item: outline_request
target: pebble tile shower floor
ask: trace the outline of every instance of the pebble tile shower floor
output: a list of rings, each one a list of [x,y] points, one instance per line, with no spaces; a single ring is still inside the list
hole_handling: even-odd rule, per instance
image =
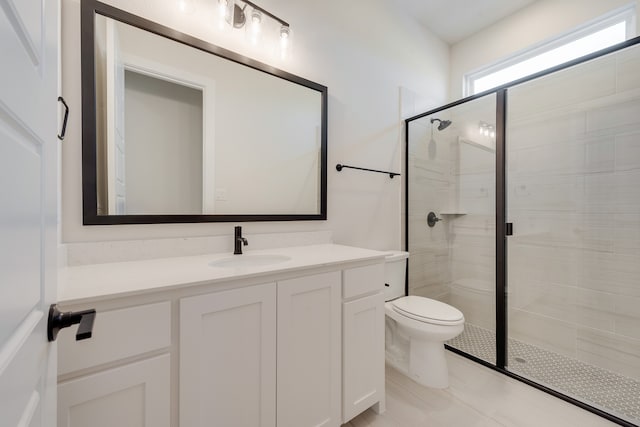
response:
[[[509,339],[508,364],[510,371],[568,395],[632,423],[640,425],[640,382],[629,378],[547,350],[513,339]],[[495,332],[466,323],[464,333],[446,343],[451,346],[484,360],[496,363]]]

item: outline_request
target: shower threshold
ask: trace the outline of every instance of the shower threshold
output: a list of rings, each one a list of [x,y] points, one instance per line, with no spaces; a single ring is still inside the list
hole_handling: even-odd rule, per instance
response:
[[[520,376],[567,395],[636,425],[640,425],[640,382],[624,376],[542,348],[513,339],[509,339],[508,354],[508,370]],[[448,345],[478,358],[492,363],[496,361],[495,332],[467,323],[463,334],[447,342]]]

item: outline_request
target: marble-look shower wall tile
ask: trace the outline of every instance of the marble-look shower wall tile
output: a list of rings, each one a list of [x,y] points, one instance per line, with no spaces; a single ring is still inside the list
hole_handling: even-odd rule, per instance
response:
[[[582,288],[625,296],[640,297],[640,258],[636,255],[630,255],[615,253],[609,253],[589,251],[584,251],[579,260],[579,286]]]
[[[579,247],[586,251],[603,252],[613,252],[615,241],[615,224],[612,220],[611,215],[604,213],[594,213],[586,212],[582,214],[580,219],[574,226],[578,235],[578,239]]]
[[[496,157],[494,151],[483,150],[478,147],[463,142],[459,142],[457,147],[459,151],[459,168],[457,172],[462,175],[467,174],[488,174],[489,180],[495,180]]]
[[[543,141],[538,145],[519,148],[514,148],[509,150],[509,158],[510,162],[515,162],[510,172],[525,175],[565,175],[581,173],[584,169],[585,161],[585,144],[582,142],[578,142],[573,139],[552,142],[547,144]],[[549,126],[547,124],[540,123],[540,126]]]
[[[561,320],[568,323],[575,323],[577,318],[577,288],[547,281],[532,281],[521,281],[509,286],[509,297],[510,307],[547,317]]]
[[[615,332],[616,300],[619,296],[612,293],[596,291],[590,289],[578,288],[576,292],[577,309],[576,314],[576,323],[582,327],[597,329],[609,332]]]
[[[509,267],[508,272],[510,286],[531,281],[553,283],[561,283],[567,286],[578,286],[581,276],[581,264],[582,250],[573,248],[519,244],[516,237],[509,241],[508,251]]]
[[[419,156],[410,156],[410,162],[411,174],[410,179],[414,182],[419,179],[433,179],[447,181],[449,174],[449,160],[448,156],[439,156],[434,159],[430,159]]]
[[[615,296],[614,300],[615,302],[615,317],[615,332],[620,335],[640,340],[640,297],[619,296]]]
[[[459,215],[453,215],[451,223],[452,232],[454,237],[459,236],[475,236],[486,237],[495,235],[495,207],[492,207],[492,209],[485,213],[475,213]]]
[[[586,111],[586,126],[587,132],[596,132],[604,130],[614,130],[618,132],[622,130],[627,131],[640,129],[640,99],[633,99],[622,102],[613,102],[611,105]]]
[[[408,221],[411,228],[413,230],[409,240],[411,252],[428,248],[438,249],[443,248],[447,248],[448,244],[448,230],[444,227],[429,227],[427,223],[427,213],[425,212],[414,215],[409,215]]]
[[[487,329],[495,331],[495,292],[463,286],[455,284],[451,286],[448,303],[460,310],[463,314],[465,318],[465,322]]]
[[[509,201],[508,210],[516,208],[521,210],[534,211],[561,211],[578,212],[583,204],[583,191],[584,181],[581,175],[518,175],[510,173],[508,177],[509,183],[507,197]]]
[[[459,245],[455,245],[452,249],[452,271],[451,276],[453,281],[472,278],[477,280],[481,280],[495,282],[495,252],[487,249],[492,245],[488,244],[482,247],[478,247]]]
[[[635,379],[640,382],[640,340],[635,339],[594,329],[581,328],[577,332],[577,353],[578,359],[583,361]]]
[[[426,216],[429,211],[439,211],[445,208],[449,203],[449,194],[453,189],[450,182],[445,180],[417,180],[413,182],[416,188],[410,191],[409,209],[411,214],[416,216],[422,213]]]
[[[638,261],[640,263],[640,213],[630,213],[628,214],[615,214],[612,219],[614,252],[619,254],[639,256]]]
[[[480,214],[493,213],[495,210],[495,175],[493,172],[490,174],[467,174],[459,176],[459,205],[460,211],[469,214]]]
[[[410,295],[416,289],[423,288],[421,292],[431,295],[438,295],[447,291],[450,278],[450,268],[448,256],[448,251],[436,249],[424,249],[420,250],[413,250],[410,256],[408,266]]]
[[[582,137],[586,131],[586,116],[584,112],[572,112],[550,117],[548,116],[517,122],[510,119],[507,124],[506,137],[508,143],[509,171],[519,168],[518,159],[512,160],[512,153],[516,150],[540,146],[551,146]],[[512,93],[510,96],[510,106],[517,102],[512,99],[516,96]],[[525,100],[521,100],[517,103],[521,103]]]
[[[583,167],[581,171],[585,173],[595,173],[610,172],[615,170],[615,166],[617,138],[613,135],[608,135],[595,138],[584,140],[577,143],[584,148],[585,154]]]
[[[443,283],[440,283],[435,285],[428,285],[417,287],[412,287],[410,290],[410,295],[414,295],[437,300],[444,301],[449,299],[450,290],[449,286]]]
[[[640,169],[640,132],[630,133],[616,136],[615,141],[615,171],[637,170]]]
[[[612,173],[593,174],[585,176],[584,181],[585,190],[584,199],[584,211],[598,213],[631,213],[640,212],[640,169],[635,169]]]
[[[533,211],[521,209],[510,209],[508,215],[509,221],[514,223],[514,240],[517,243],[527,244],[540,246],[545,245],[567,247],[577,247],[580,236],[577,224],[581,218],[580,214],[571,211],[567,212],[557,212]]]
[[[616,54],[617,64],[616,63],[617,75],[617,91],[622,92],[640,88],[640,79],[637,78],[640,74],[640,47],[636,46]]]
[[[576,337],[577,329],[575,325],[553,318],[522,310],[514,309],[509,309],[509,337],[538,346],[545,349],[570,357],[576,357]]]

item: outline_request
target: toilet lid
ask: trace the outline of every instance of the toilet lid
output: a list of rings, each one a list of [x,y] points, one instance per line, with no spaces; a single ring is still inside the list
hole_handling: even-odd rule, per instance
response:
[[[457,309],[445,303],[435,300],[423,297],[415,296],[408,296],[392,301],[394,307],[398,312],[414,319],[430,323],[458,323],[464,320],[463,313]]]

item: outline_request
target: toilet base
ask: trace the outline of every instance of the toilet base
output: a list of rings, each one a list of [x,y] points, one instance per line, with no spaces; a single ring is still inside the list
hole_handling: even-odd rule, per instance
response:
[[[409,375],[412,379],[420,384],[428,387],[441,389],[449,387],[448,372],[448,368],[445,353],[444,342],[427,342],[420,340],[412,340],[410,341]]]

